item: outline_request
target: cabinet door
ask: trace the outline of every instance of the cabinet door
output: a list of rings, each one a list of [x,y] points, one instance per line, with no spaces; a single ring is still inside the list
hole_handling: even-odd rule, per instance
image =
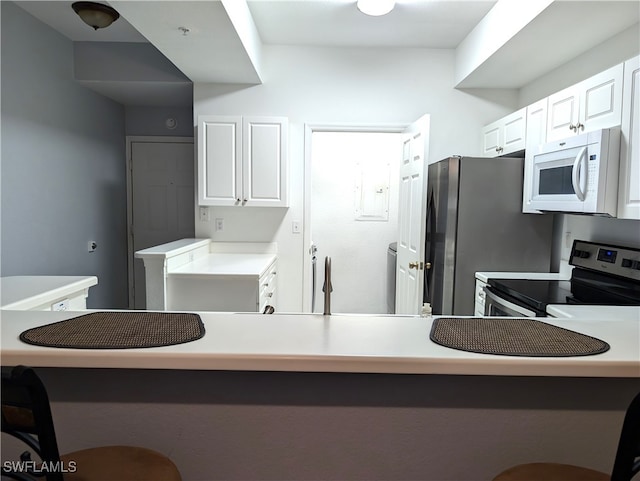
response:
[[[248,206],[263,206],[286,207],[288,202],[287,141],[288,122],[286,118],[278,117],[243,117],[243,189],[242,204]]]
[[[481,155],[485,157],[495,157],[500,155],[500,148],[502,145],[502,121],[497,121],[487,125],[483,129],[483,146]]]
[[[486,157],[494,157],[508,154],[525,149],[526,119],[526,109],[521,109],[497,121],[487,125],[483,129],[483,142],[482,155]]]
[[[580,104],[579,109],[580,125],[585,126],[578,129],[577,133],[621,125],[622,105],[623,64],[619,64],[580,83]]]
[[[525,149],[526,123],[526,108],[523,108],[507,116],[502,119],[503,138],[502,148],[500,155],[508,154]]]
[[[619,185],[618,218],[640,219],[640,56],[626,62],[624,66],[624,88],[623,97],[622,136],[620,154],[620,170]]]
[[[572,86],[548,97],[546,142],[563,139],[575,134],[573,127],[578,123],[579,117],[579,86]]]
[[[198,121],[198,193],[199,205],[225,206],[238,205],[242,199],[241,124],[241,117],[237,116],[228,117],[216,116],[199,116]]]
[[[546,142],[547,108],[547,100],[546,98],[528,106],[526,109],[527,113],[526,128],[526,150],[524,166],[523,201],[523,212],[528,213],[540,213],[540,211],[531,208],[529,204],[530,203],[531,177],[533,174],[533,158],[534,150],[537,146]]]

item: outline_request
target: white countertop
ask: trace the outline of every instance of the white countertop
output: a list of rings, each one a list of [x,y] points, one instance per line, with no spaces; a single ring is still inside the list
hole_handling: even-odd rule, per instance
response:
[[[69,312],[1,311],[1,357],[3,365],[24,364],[39,367],[67,367],[270,371],[438,374],[477,375],[604,377],[640,377],[640,322],[601,319],[585,320],[557,319],[546,318],[540,320],[604,340],[610,344],[610,350],[599,355],[562,358],[524,357],[485,355],[449,349],[431,342],[429,338],[433,318],[353,315],[316,315],[200,313],[207,332],[203,338],[186,344],[145,349],[97,350],[45,348],[26,344],[19,340],[19,334],[26,329],[85,314]]]
[[[164,258],[177,256],[185,252],[191,251],[199,247],[209,247],[211,242],[210,239],[185,238],[160,245],[144,249],[136,252],[135,255],[138,258]]]
[[[604,318],[620,321],[626,320],[640,323],[640,306],[618,306],[586,305],[560,304],[558,305],[548,305],[546,309],[547,313],[552,316],[558,318],[580,319],[580,320]]]
[[[276,256],[272,254],[227,253],[213,253],[206,256],[200,257],[171,271],[169,275],[173,277],[186,276],[192,277],[197,276],[207,277],[214,276],[246,276],[258,278],[266,272],[270,266],[276,260]]]
[[[515,279],[548,280],[567,280],[570,278],[559,273],[535,272],[496,272],[480,271],[475,273],[475,278],[486,283],[490,278],[499,279]]]
[[[74,294],[97,284],[99,280],[94,276],[11,276],[0,278],[0,295],[1,309],[28,310],[49,302]]]

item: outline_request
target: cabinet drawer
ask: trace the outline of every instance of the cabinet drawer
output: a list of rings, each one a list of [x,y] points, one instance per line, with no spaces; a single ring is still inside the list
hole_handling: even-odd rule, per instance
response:
[[[259,282],[259,293],[258,308],[259,312],[263,312],[266,306],[269,305],[276,308],[277,274],[277,264],[275,261],[269,268],[266,273],[261,276]]]

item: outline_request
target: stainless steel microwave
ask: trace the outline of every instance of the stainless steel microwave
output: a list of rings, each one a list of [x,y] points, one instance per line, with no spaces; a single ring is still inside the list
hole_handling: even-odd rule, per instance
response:
[[[601,215],[613,217],[617,215],[618,180],[620,139],[620,127],[614,127],[581,134],[562,140],[540,145],[531,152],[527,151],[526,155],[531,157],[526,164],[529,170],[524,177],[528,183],[523,190],[527,194],[523,204],[531,210]]]

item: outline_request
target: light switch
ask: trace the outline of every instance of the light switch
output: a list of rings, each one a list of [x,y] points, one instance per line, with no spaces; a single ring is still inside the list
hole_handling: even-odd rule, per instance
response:
[[[299,221],[293,221],[292,224],[292,233],[297,234],[301,233],[301,222]]]

